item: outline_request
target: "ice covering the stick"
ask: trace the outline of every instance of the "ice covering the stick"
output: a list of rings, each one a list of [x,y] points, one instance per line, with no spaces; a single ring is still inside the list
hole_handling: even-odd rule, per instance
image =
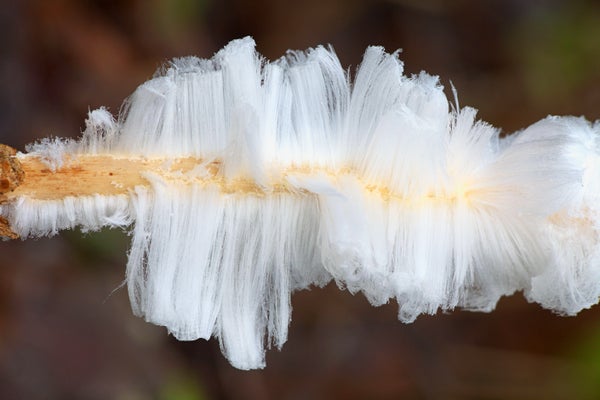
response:
[[[91,111],[81,140],[45,140],[30,146],[28,156],[40,157],[53,170],[61,170],[65,161],[83,154],[170,159],[196,158],[200,167],[166,177],[151,171],[143,172],[144,183],[118,195],[71,196],[51,201],[24,196],[0,206],[0,213],[22,237],[50,235],[69,228],[131,227],[131,243],[126,278],[133,311],[147,321],[164,326],[180,340],[216,337],[231,365],[246,370],[265,366],[265,347],[284,345],[291,316],[291,292],[313,286],[323,286],[332,280],[352,293],[362,292],[375,306],[397,300],[400,320],[411,322],[419,315],[460,308],[490,312],[500,297],[521,290],[529,300],[568,316],[597,303],[600,292],[600,124],[573,117],[548,117],[502,140],[497,129],[477,119],[475,109],[451,107],[437,77],[424,73],[406,77],[397,53],[389,54],[379,47],[369,47],[354,75],[344,70],[331,48],[319,47],[303,52],[292,52],[272,63],[258,55],[251,37],[231,42],[210,60],[191,57],[174,60],[130,96],[117,120],[104,109]],[[216,176],[207,176],[205,165],[218,165]]]

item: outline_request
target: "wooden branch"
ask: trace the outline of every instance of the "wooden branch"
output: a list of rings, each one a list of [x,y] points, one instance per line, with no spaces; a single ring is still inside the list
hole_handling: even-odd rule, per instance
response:
[[[1,144],[0,145],[0,195],[11,191],[20,185],[23,179],[24,173],[21,167],[20,163],[16,157],[17,151],[11,147]]]
[[[65,161],[63,166],[53,171],[41,160],[37,157],[22,157],[21,162],[26,178],[20,186],[7,195],[8,200],[21,196],[25,196],[39,200],[55,200],[70,196],[113,195],[126,194],[130,189],[140,185],[149,186],[149,181],[143,177],[144,172],[153,172],[161,174],[170,173],[177,170],[182,171],[188,171],[200,162],[192,158],[181,159],[171,163],[169,168],[165,168],[166,160],[162,159],[147,159],[140,157],[122,158],[105,154],[97,155],[83,155],[73,156]]]
[[[361,184],[365,191],[381,197],[384,202],[392,200],[404,203],[409,207],[418,207],[436,202],[452,203],[458,200],[469,201],[472,196],[477,196],[477,192],[462,186],[455,188],[448,193],[430,193],[414,198],[408,198],[401,194],[392,192],[385,184],[370,184],[363,181],[348,169],[333,171],[322,168],[311,168],[307,166],[289,166],[270,179],[267,187],[261,186],[251,179],[247,178],[226,179],[223,170],[223,164],[219,161],[207,161],[192,157],[172,158],[152,158],[123,154],[65,154],[60,167],[53,170],[50,162],[44,160],[35,154],[17,154],[16,150],[4,145],[0,145],[0,205],[23,197],[34,200],[47,201],[61,200],[67,197],[78,197],[99,195],[108,196],[127,194],[137,186],[150,186],[149,175],[158,176],[162,179],[185,184],[217,185],[223,194],[239,193],[258,196],[275,193],[309,194],[308,190],[290,186],[285,177],[289,175],[296,176],[322,174],[334,183],[342,175],[353,175]],[[0,239],[15,239],[19,237],[11,228],[9,222],[0,215]]]
[[[72,155],[64,160],[63,166],[53,171],[47,164],[37,156],[25,154],[17,155],[16,149],[0,144],[0,204],[11,202],[21,196],[36,200],[58,200],[70,196],[115,195],[124,194],[136,186],[151,184],[144,177],[144,172],[169,173],[176,171],[188,171],[195,167],[199,161],[192,158],[186,158],[170,162],[170,168],[165,168],[166,161],[162,159],[121,158],[110,155]],[[11,229],[8,221],[0,215],[0,237],[4,239],[15,239],[19,236]],[[215,167],[210,165],[205,170],[212,176],[216,175]]]
[[[11,147],[1,144],[0,145],[0,204],[7,200],[7,194],[13,191],[22,183],[25,174],[20,163],[16,157],[17,151]],[[11,239],[17,239],[19,236],[14,232],[10,228],[8,221],[0,215],[0,238]]]
[[[36,200],[48,201],[59,200],[69,197],[91,196],[99,194],[107,196],[126,194],[137,186],[149,186],[148,174],[157,175],[167,180],[175,180],[182,184],[190,183],[217,184],[223,193],[243,192],[258,195],[265,193],[254,181],[241,178],[226,181],[221,170],[222,164],[218,161],[207,162],[193,157],[171,158],[147,158],[139,156],[104,154],[67,154],[60,167],[52,170],[49,163],[32,154],[17,154],[16,149],[0,144],[0,205],[13,201],[20,197]],[[0,239],[15,239],[19,237],[11,228],[9,222],[0,215]],[[270,190],[274,192],[286,191],[282,184],[274,184]]]
[[[243,192],[244,193],[259,194],[263,191],[255,182],[247,178],[225,179],[220,161],[206,161],[193,157],[171,158],[148,158],[139,156],[100,154],[67,155],[61,167],[52,170],[47,162],[35,155],[21,154],[20,157],[11,156],[10,160],[21,170],[21,178],[18,183],[13,185],[14,179],[10,179],[10,187],[4,193],[0,203],[5,203],[22,196],[37,200],[59,200],[70,196],[115,195],[126,194],[136,186],[149,186],[148,174],[155,174],[167,180],[177,181],[183,184],[190,183],[217,184],[223,193]],[[274,183],[268,192],[278,192],[287,191],[282,184]]]

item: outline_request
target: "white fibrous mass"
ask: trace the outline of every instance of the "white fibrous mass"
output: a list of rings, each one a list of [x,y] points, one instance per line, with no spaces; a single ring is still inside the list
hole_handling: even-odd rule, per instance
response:
[[[291,292],[334,281],[340,288],[365,295],[374,306],[397,301],[400,321],[409,322],[421,315],[459,308],[481,311],[492,311],[500,297],[522,290],[527,299],[561,314],[571,315],[596,303],[600,294],[600,124],[573,117],[549,117],[502,139],[498,129],[476,119],[476,110],[451,105],[437,77],[425,73],[406,77],[399,57],[378,47],[368,48],[355,74],[344,69],[331,49],[320,47],[303,52],[292,52],[272,63],[257,55],[252,38],[232,42],[209,60],[192,57],[173,60],[159,75],[139,87],[126,101],[121,115],[115,119],[104,108],[91,112],[81,140],[46,140],[30,146],[30,154],[40,155],[52,168],[59,168],[66,154],[107,154],[166,159],[187,157],[220,164],[219,179],[205,179],[201,168],[183,173],[180,180],[149,172],[144,177],[149,184],[132,188],[127,194],[74,197],[45,201],[23,197],[0,208],[13,227],[22,236],[48,235],[77,226],[90,231],[106,226],[130,228],[132,236],[126,278],[133,311],[150,322],[165,326],[178,340],[218,338],[226,358],[238,369],[263,368],[266,348],[283,346],[291,318]]]

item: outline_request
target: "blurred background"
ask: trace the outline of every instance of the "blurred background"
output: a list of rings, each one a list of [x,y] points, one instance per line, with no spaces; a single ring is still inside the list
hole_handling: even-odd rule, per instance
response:
[[[54,238],[0,243],[0,399],[172,399],[177,400],[228,399],[600,399],[600,306],[574,317],[560,317],[526,302],[520,293],[502,300],[492,314],[457,311],[446,315],[424,316],[408,326],[396,321],[396,304],[373,309],[361,295],[353,296],[332,286],[298,293],[293,297],[294,312],[288,342],[281,351],[270,350],[265,371],[241,372],[229,366],[214,340],[181,343],[168,336],[165,329],[147,324],[132,315],[126,291],[118,288],[123,278],[129,237],[124,232],[108,231],[84,235],[68,231]],[[448,89],[451,81],[458,90],[460,104],[477,107],[481,118],[511,133],[551,114],[583,115],[592,121],[600,118],[600,5],[598,1],[486,0],[309,0],[305,1],[179,0],[3,0],[0,13],[0,141],[22,150],[25,144],[46,136],[79,136],[88,110],[104,105],[117,114],[122,100],[170,57],[189,55],[209,57],[232,39],[252,34],[262,55],[275,60],[288,49],[303,49],[320,44],[332,44],[345,67],[356,68],[367,45],[379,44],[391,51],[401,48],[407,74],[424,70],[439,76]]]

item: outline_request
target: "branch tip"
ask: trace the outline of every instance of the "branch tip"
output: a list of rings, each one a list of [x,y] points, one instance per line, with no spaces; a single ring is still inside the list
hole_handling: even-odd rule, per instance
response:
[[[22,182],[25,175],[20,161],[16,157],[17,151],[13,148],[6,145],[0,144],[0,195],[15,190]],[[0,202],[2,202],[2,196],[0,196]]]

